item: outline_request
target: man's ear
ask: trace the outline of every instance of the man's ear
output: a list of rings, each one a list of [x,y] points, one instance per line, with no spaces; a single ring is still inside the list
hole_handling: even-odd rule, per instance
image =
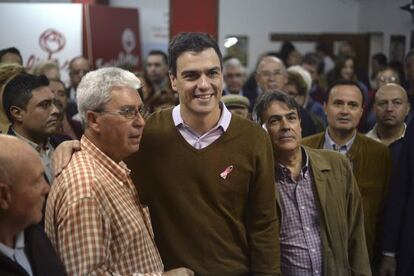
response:
[[[88,128],[90,128],[95,132],[99,133],[100,131],[99,116],[97,112],[93,111],[87,111],[86,114],[86,119]]]
[[[9,208],[11,201],[11,190],[10,186],[2,182],[0,182],[0,210],[6,210]]]
[[[176,79],[177,79],[176,76],[174,76],[171,72],[170,70],[169,72],[169,76],[171,84],[172,89],[177,92]]]
[[[23,113],[25,112],[22,108],[15,106],[11,106],[10,108],[10,112],[14,122],[19,122],[20,124],[23,120]]]

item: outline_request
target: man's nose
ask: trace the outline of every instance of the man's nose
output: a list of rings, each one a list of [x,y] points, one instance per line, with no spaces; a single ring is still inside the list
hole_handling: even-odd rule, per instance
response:
[[[197,85],[199,89],[206,89],[210,86],[208,86],[209,82],[207,76],[203,74],[202,74],[199,79]]]

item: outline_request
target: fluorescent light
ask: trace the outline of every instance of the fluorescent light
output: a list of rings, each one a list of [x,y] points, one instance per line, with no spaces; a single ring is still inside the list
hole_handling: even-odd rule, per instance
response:
[[[239,40],[235,37],[229,37],[225,39],[224,46],[225,48],[229,48],[235,45],[238,41]]]

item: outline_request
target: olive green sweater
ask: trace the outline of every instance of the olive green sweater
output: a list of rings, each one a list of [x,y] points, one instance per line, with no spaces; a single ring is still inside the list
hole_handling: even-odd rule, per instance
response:
[[[133,178],[138,187],[142,202],[149,206],[156,243],[167,270],[173,268],[184,266],[194,270],[197,275],[245,275],[262,274],[279,275],[280,270],[273,163],[271,145],[267,134],[257,125],[252,122],[233,116],[226,132],[218,139],[206,148],[197,150],[187,143],[173,123],[171,109],[153,114],[146,123],[140,150],[128,160],[128,165],[134,171]],[[224,178],[219,175],[230,166],[234,169]]]

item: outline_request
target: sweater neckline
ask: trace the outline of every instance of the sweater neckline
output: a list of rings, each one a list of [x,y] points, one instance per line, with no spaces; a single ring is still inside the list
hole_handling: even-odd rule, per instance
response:
[[[215,147],[215,145],[221,143],[221,139],[222,140],[227,136],[227,132],[231,130],[233,123],[234,119],[233,121],[234,116],[231,117],[230,123],[226,131],[223,132],[220,137],[213,142],[209,145],[203,148],[199,149],[197,149],[187,142],[180,132],[178,128],[175,126],[172,115],[172,112],[169,112],[169,118],[170,126],[174,128],[174,133],[179,136],[179,139],[182,144],[193,152],[197,154],[201,154],[210,150],[210,149]]]

